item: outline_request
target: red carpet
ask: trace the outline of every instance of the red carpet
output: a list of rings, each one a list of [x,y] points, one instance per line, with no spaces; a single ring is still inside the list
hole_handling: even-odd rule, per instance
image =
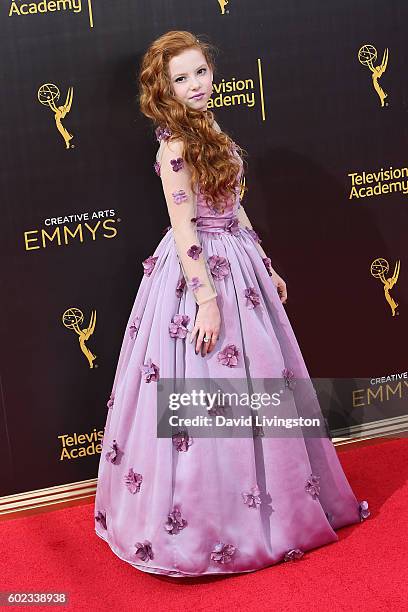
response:
[[[338,452],[339,457],[357,498],[369,502],[371,516],[362,523],[338,530],[339,542],[307,552],[301,560],[276,565],[253,573],[229,577],[173,580],[142,573],[117,558],[106,544],[94,534],[93,508],[92,504],[1,522],[0,590],[69,592],[71,610],[113,611],[142,610],[189,611],[193,609],[214,612],[231,606],[237,610],[256,611],[273,608],[279,611],[328,611],[349,610],[365,612],[371,611],[408,610],[408,566],[407,553],[408,531],[408,439],[399,439]],[[52,610],[49,606],[13,607],[8,609]]]

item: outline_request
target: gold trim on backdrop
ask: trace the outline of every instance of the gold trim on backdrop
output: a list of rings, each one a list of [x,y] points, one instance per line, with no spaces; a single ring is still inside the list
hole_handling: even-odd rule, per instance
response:
[[[88,480],[31,491],[8,496],[0,497],[0,521],[24,516],[30,514],[36,514],[48,511],[61,509],[65,507],[93,503],[96,490],[97,478]],[[408,416],[402,416],[378,421],[362,425],[357,425],[347,428],[332,431],[332,442],[337,449],[352,444],[359,445],[370,441],[374,443],[383,441],[391,438],[408,437]]]
[[[332,437],[332,441],[335,446],[341,446],[359,442],[378,438],[391,437],[399,438],[408,436],[408,415],[393,417],[367,423],[360,425],[356,425],[331,431]]]
[[[92,0],[88,0],[88,4],[89,20],[90,26],[92,29],[94,25],[93,20],[92,2]]]
[[[257,59],[258,67],[259,82],[260,92],[261,106],[262,116],[262,120],[265,121],[266,117],[265,112],[264,95],[263,86],[262,67],[260,58]]]
[[[91,479],[83,481],[51,487],[0,497],[0,520],[7,518],[15,518],[24,514],[38,513],[47,509],[58,509],[65,506],[77,505],[81,502],[89,501],[95,494],[97,479]]]

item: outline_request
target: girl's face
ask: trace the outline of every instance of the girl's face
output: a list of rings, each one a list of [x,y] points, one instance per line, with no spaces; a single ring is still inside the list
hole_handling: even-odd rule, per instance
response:
[[[184,51],[178,55],[171,58],[169,62],[169,76],[173,92],[175,96],[179,101],[188,106],[197,110],[206,110],[208,101],[212,93],[212,83],[213,73],[206,61],[204,56],[200,50],[196,48],[192,48]],[[197,94],[201,94],[196,98]]]

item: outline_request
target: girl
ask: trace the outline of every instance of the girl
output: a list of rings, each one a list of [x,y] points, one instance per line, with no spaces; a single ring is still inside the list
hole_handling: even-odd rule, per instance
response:
[[[274,270],[240,202],[243,190],[243,150],[219,127],[207,105],[212,92],[214,67],[213,48],[187,31],[170,31],[153,42],[143,57],[140,73],[140,110],[154,122],[159,145],[154,168],[161,180],[171,225],[151,256],[143,261],[144,274],[127,324],[109,402],[95,501],[95,530],[117,556],[142,571],[178,577],[247,572],[283,561],[301,560],[307,550],[338,540],[336,528],[359,522],[369,515],[367,502],[358,502],[344,474],[333,445],[327,435],[305,436],[303,432],[273,438],[258,422],[244,435],[234,428],[230,436],[210,435],[192,436],[189,427],[177,427],[174,435],[158,436],[158,393],[167,381],[200,380],[205,381],[224,380],[235,390],[243,380],[252,390],[260,380],[264,389],[270,381],[279,381],[286,415],[323,417],[305,365],[283,305],[287,302],[286,284]],[[206,414],[214,419],[226,412],[223,405],[212,405]],[[299,382],[307,382],[300,393]]]

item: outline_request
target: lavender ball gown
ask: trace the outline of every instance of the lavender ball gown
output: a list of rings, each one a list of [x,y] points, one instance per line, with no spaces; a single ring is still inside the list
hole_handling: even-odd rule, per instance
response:
[[[168,438],[156,437],[156,386],[160,378],[283,378],[287,383],[291,376],[308,379],[309,375],[289,321],[270,276],[270,262],[240,202],[240,190],[226,202],[224,213],[216,212],[190,190],[190,174],[177,150],[169,147],[170,130],[160,127],[155,132],[160,145],[154,168],[162,181],[171,225],[151,256],[143,262],[144,272],[126,328],[109,401],[95,500],[95,531],[120,559],[143,571],[177,577],[249,572],[283,561],[298,561],[309,550],[338,540],[335,529],[364,520],[369,514],[367,501],[358,502],[346,478],[331,440],[327,437],[301,437],[193,438],[181,435]],[[219,339],[214,350],[205,357],[195,354],[195,343],[189,343],[187,332],[193,328],[197,304],[203,303],[216,296],[222,319]],[[232,152],[241,164],[237,184],[243,175],[242,160],[233,146]]]

